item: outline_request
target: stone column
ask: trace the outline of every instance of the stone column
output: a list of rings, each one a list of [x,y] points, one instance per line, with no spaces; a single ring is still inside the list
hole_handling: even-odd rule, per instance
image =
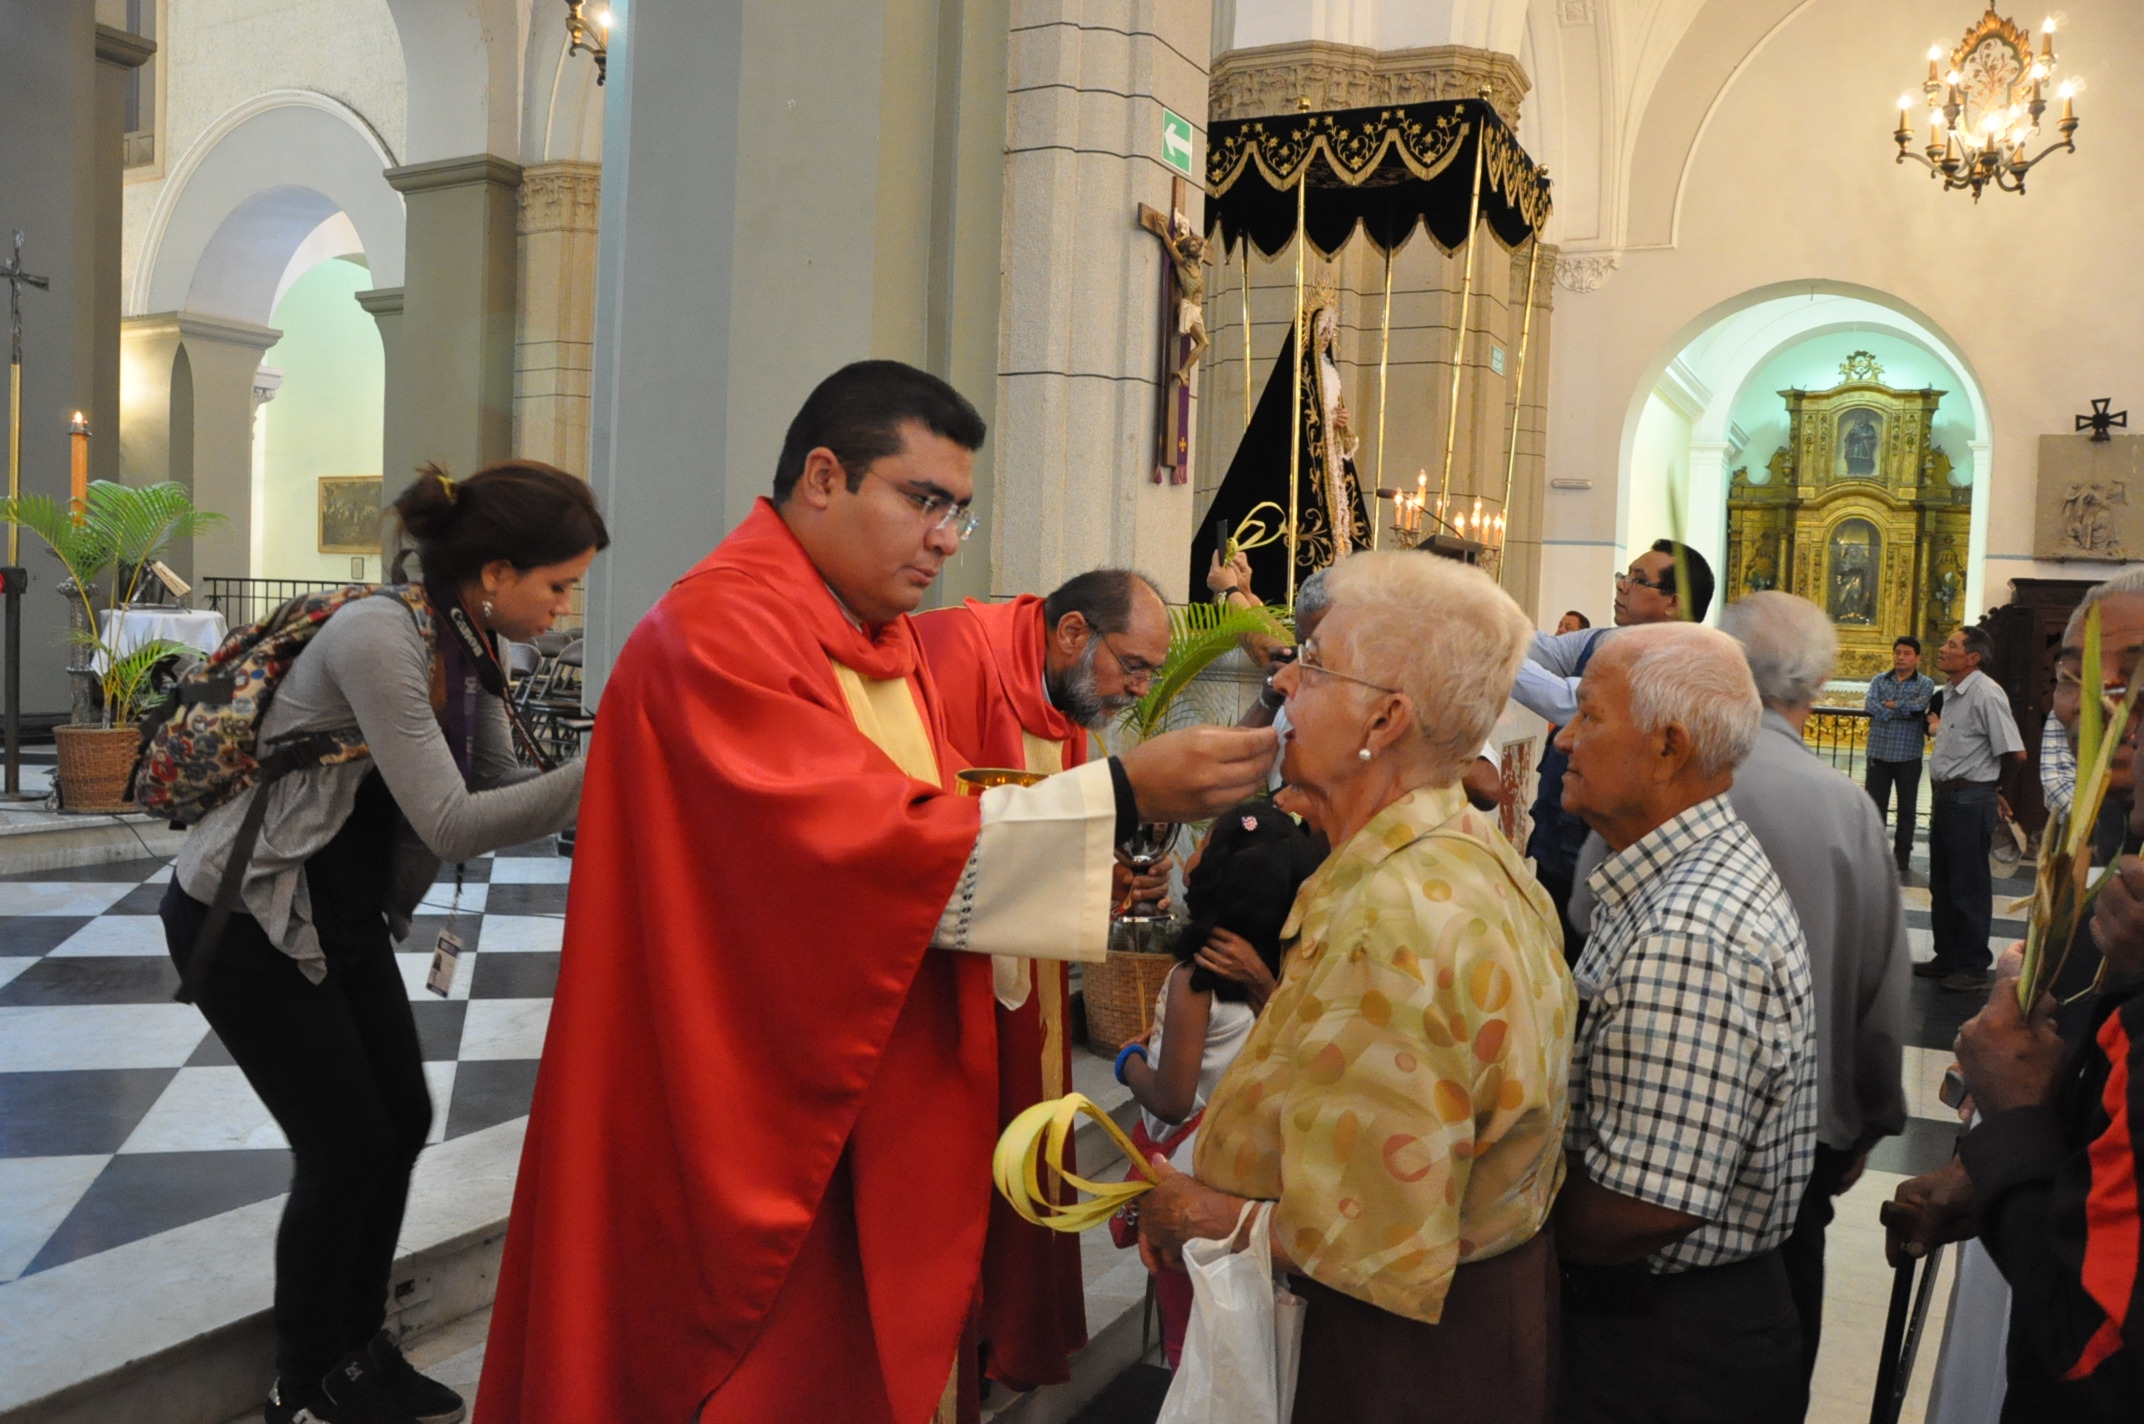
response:
[[[841,364],[872,356],[900,359],[940,373],[975,402],[994,429],[976,465],[980,504],[988,504],[992,463],[1011,449],[1007,423],[996,411],[1006,133],[1005,57],[1012,0],[821,0],[821,4],[647,5],[625,11],[611,41],[605,121],[588,472],[617,544],[589,578],[589,684],[593,695],[615,650],[649,606],[746,514],[769,486],[787,424],[813,386]],[[989,591],[989,544],[979,532],[944,577],[942,593]]]
[[[1186,551],[1193,527],[1193,488],[1154,483],[1163,256],[1157,239],[1137,224],[1138,206],[1170,209],[1173,176],[1159,156],[1164,106],[1189,119],[1198,133],[1193,163],[1203,164],[1211,0],[1022,0],[1015,5],[1008,77],[1002,322],[992,584],[997,592],[1047,591],[1070,575],[1105,564],[1138,566],[1158,579],[1170,598],[1182,599]],[[1193,389],[1198,405],[1212,406],[1215,387],[1210,366]],[[1195,182],[1188,195],[1189,217],[1198,222],[1200,203]],[[1206,432],[1194,413],[1194,444]]]
[[[514,454],[547,462],[585,477],[588,466],[588,420],[595,319],[595,273],[601,166],[577,160],[530,165],[524,172],[520,194],[519,233],[519,318],[515,360]]]
[[[155,42],[101,23],[96,26],[97,148],[94,264],[94,368],[89,406],[85,408],[92,432],[90,444],[90,479],[117,480],[119,471],[120,353],[124,297],[122,274],[124,104],[127,79],[156,53]]]
[[[407,234],[400,340],[386,343],[384,489],[400,489],[418,464],[434,460],[460,476],[509,455],[512,451],[517,192],[521,179],[520,166],[493,155],[478,155],[391,168],[384,176],[405,197]]]
[[[406,288],[392,287],[357,292],[354,299],[375,321],[383,347],[384,393],[382,460],[382,501],[391,501],[411,478],[410,472],[423,461],[413,423],[400,417],[403,407],[397,403],[396,374],[401,371],[401,336]],[[382,525],[382,579],[387,577],[397,550],[395,532]]]
[[[252,437],[256,379],[262,353],[280,339],[280,331],[248,322],[182,311],[129,318],[122,330],[126,384],[123,396],[129,415],[120,456],[120,476],[131,484],[173,479],[188,485],[199,508],[224,516],[224,523],[174,551],[174,567],[191,582],[205,576],[249,577],[253,505]]]

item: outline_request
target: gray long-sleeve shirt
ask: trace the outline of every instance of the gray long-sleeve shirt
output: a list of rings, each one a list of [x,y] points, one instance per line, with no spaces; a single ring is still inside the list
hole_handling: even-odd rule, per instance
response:
[[[1907,1111],[1901,1075],[1910,981],[1910,955],[1903,903],[1882,823],[1865,791],[1813,755],[1782,714],[1767,707],[1756,747],[1736,772],[1730,799],[1737,814],[1751,826],[1794,906],[1807,938],[1815,993],[1819,1070],[1819,1142],[1842,1151],[1903,1130]]]
[[[264,743],[296,733],[357,726],[372,753],[369,759],[297,772],[267,788],[269,808],[242,886],[243,907],[315,983],[326,975],[303,873],[304,861],[327,844],[348,819],[363,779],[376,765],[405,820],[394,852],[389,901],[392,930],[399,939],[442,861],[457,861],[554,832],[569,824],[577,809],[584,763],[577,760],[541,776],[515,762],[504,706],[495,698],[480,697],[472,769],[477,790],[466,787],[430,703],[430,665],[423,633],[410,609],[396,598],[360,598],[335,612],[291,666],[258,730]],[[246,808],[259,790],[251,790],[212,812],[189,832],[174,869],[179,885],[197,900],[212,902]]]

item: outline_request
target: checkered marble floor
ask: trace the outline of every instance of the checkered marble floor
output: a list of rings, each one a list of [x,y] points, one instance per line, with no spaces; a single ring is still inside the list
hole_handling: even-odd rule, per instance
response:
[[[171,873],[167,861],[147,860],[0,876],[0,1291],[6,1283],[282,1194],[287,1189],[291,1161],[284,1137],[196,1009],[170,1000],[177,981],[155,910]],[[570,862],[549,839],[469,863],[456,930],[467,946],[450,997],[442,1001],[423,988],[432,945],[447,921],[453,869],[433,888],[397,958],[410,993],[435,1107],[432,1142],[452,1140],[526,1114],[555,985]]]

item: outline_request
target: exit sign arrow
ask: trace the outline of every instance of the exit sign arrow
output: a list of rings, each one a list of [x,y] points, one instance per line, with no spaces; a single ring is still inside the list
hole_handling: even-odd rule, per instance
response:
[[[1164,108],[1162,118],[1161,152],[1164,164],[1186,177],[1194,177],[1193,162],[1193,127],[1186,118]]]

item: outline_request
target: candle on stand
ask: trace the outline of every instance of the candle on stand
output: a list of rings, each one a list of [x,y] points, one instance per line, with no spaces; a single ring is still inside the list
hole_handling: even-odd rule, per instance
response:
[[[70,428],[71,463],[70,468],[70,496],[77,510],[86,508],[86,493],[88,478],[88,460],[89,428],[82,412],[75,411]]]

